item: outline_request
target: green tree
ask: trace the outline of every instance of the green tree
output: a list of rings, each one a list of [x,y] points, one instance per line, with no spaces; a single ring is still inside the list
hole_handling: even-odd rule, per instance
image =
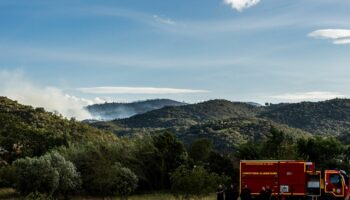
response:
[[[67,200],[68,198],[68,194],[73,191],[79,188],[81,183],[79,174],[76,170],[75,166],[70,161],[66,161],[58,152],[52,152],[40,157],[19,159],[14,162],[17,174],[17,188],[23,196],[32,193],[44,193],[50,196],[54,194],[57,195],[63,194]]]
[[[17,189],[22,195],[26,195],[32,192],[46,193],[51,196],[57,189],[59,185],[59,174],[57,170],[51,164],[51,160],[46,157],[41,157],[39,158],[29,158],[19,159],[14,162],[14,166],[16,167],[17,181],[16,185]]]
[[[235,153],[235,157],[241,160],[256,160],[261,159],[261,150],[260,145],[252,141],[247,141],[249,142],[239,145],[236,152]]]
[[[56,191],[55,193],[60,194],[61,194],[66,198],[64,199],[69,199],[68,194],[74,192],[80,188],[81,187],[81,183],[80,174],[77,172],[76,168],[72,162],[68,161],[66,161],[64,157],[59,154],[59,153],[54,151],[46,155],[50,157],[51,161],[51,165],[58,171],[59,175],[59,186]]]
[[[169,174],[172,172],[183,163],[187,160],[187,154],[184,146],[174,135],[167,131],[161,131],[163,132],[158,132],[156,136],[153,137],[153,141],[154,145],[158,150],[159,155],[160,154],[161,158],[161,162],[160,164],[162,173],[161,175],[161,179],[159,183],[157,183],[161,185],[161,189],[170,189],[170,178]]]
[[[269,134],[267,136],[266,140],[263,141],[261,151],[264,158],[269,159],[295,159],[296,157],[296,150],[295,143],[292,137],[288,136],[284,132],[279,130],[274,127],[271,127]]]
[[[14,187],[14,184],[16,180],[16,170],[14,166],[10,165],[6,166],[1,166],[0,169],[0,188],[9,188]]]
[[[238,172],[236,168],[234,167],[233,162],[228,156],[215,152],[211,152],[209,159],[209,164],[208,168],[210,171],[220,175],[225,175],[233,178],[234,177],[238,177]],[[237,181],[235,180],[234,180],[232,181]]]
[[[138,179],[136,175],[129,169],[125,167],[121,167],[123,166],[119,163],[116,163],[112,168],[112,172],[113,179],[112,181],[115,194],[119,195],[122,200],[124,199],[127,200],[129,195],[137,188]]]
[[[194,161],[194,162],[198,164],[207,162],[211,152],[212,152],[213,148],[212,140],[205,138],[201,138],[203,139],[199,139],[193,142],[189,150],[189,155]]]
[[[298,154],[305,159],[308,160],[318,163],[319,165],[323,165],[327,162],[338,158],[345,152],[345,148],[341,143],[341,142],[334,137],[320,137],[318,136],[314,138],[302,139],[301,139],[297,141],[297,146]]]
[[[205,167],[199,166],[192,168],[192,169],[184,165],[179,166],[171,175],[171,179],[172,185],[171,190],[174,195],[175,196],[184,200],[190,199],[194,197],[199,199],[206,196],[214,191],[218,183],[223,180],[215,173],[210,173],[203,168]]]

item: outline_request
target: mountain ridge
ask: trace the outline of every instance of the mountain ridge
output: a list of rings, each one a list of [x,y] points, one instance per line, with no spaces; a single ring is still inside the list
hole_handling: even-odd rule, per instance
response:
[[[169,99],[150,99],[148,100],[131,102],[129,103],[120,103],[116,102],[90,105],[85,108],[95,119],[99,119],[105,121],[117,119],[127,118],[137,114],[142,114],[152,110],[160,109],[167,106],[176,106],[187,105],[186,103],[173,100]]]

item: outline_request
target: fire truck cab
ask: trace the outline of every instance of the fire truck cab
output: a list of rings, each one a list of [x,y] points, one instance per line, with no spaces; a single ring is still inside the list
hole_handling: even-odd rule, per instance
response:
[[[349,178],[343,170],[325,170],[324,173],[315,170],[315,164],[312,162],[289,160],[256,160],[252,161],[240,161],[240,191],[245,187],[249,189],[253,197],[258,197],[262,188],[270,188],[273,196],[282,199],[298,198],[298,199],[310,197],[314,199],[320,198],[324,200],[349,199]]]
[[[341,170],[325,170],[323,179],[324,181],[323,187],[324,199],[329,199],[342,198],[340,199],[348,198],[349,190],[349,178],[345,171]]]

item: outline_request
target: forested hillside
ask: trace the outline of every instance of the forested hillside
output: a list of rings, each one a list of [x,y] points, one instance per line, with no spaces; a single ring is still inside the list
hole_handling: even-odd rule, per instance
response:
[[[111,120],[116,119],[127,118],[137,114],[141,114],[168,106],[176,106],[187,105],[184,103],[168,99],[151,99],[153,100],[140,101],[129,103],[112,103],[96,104],[85,107],[95,119],[104,120]]]
[[[79,122],[73,119],[67,120],[58,114],[47,112],[42,108],[34,108],[30,106],[22,105],[5,97],[0,97],[0,148],[2,148],[2,157],[6,162],[10,162],[16,158],[28,156],[39,156],[45,153],[52,148],[60,146],[67,146],[74,143],[81,143],[90,141],[99,142],[118,139],[115,135],[97,129]]]
[[[345,134],[350,132],[350,99],[335,99],[331,100],[318,102],[305,102],[289,104],[278,104],[269,106],[258,116],[268,118],[278,123],[286,124],[290,126],[308,131],[315,134],[338,135]]]
[[[317,135],[335,135],[339,136],[350,133],[350,99],[334,99],[329,101],[313,102],[289,103],[273,104],[266,106],[255,106],[248,103],[232,102],[224,100],[213,100],[201,103],[175,107],[167,107],[137,115],[126,119],[114,120],[114,126],[129,128],[163,128],[188,127],[212,121],[223,120],[233,118],[255,118],[264,119],[279,124],[283,124],[289,127],[299,129]],[[104,127],[103,123],[96,123],[97,127]],[[106,123],[105,126],[111,127],[112,123]]]
[[[232,102],[225,100],[213,100],[200,103],[174,107],[165,107],[165,108],[148,112],[147,113],[134,116],[127,119],[119,120],[115,120],[114,123],[124,125],[130,128],[142,128],[147,127],[156,128],[158,127],[165,128],[183,126],[188,126],[195,125],[202,122],[213,120],[219,120],[232,118],[237,117],[252,117],[256,115],[261,109],[260,107],[254,106],[247,103],[236,102]]]
[[[268,109],[245,104],[218,100],[178,107],[168,107],[158,110],[163,114],[169,112],[165,117],[181,116],[193,120],[193,124],[184,124],[166,125],[160,120],[159,124],[142,127],[139,123],[151,123],[150,118],[147,122],[138,121],[136,129],[118,121],[97,123],[100,130],[72,119],[68,120],[55,113],[46,112],[45,109],[22,105],[5,97],[0,97],[0,187],[15,188],[13,195],[34,199],[67,198],[72,195],[115,196],[126,197],[133,192],[150,193],[157,191],[168,191],[176,196],[200,198],[213,192],[218,184],[228,184],[237,181],[239,159],[303,159],[319,163],[318,167],[338,168],[349,169],[346,161],[350,159],[349,146],[350,142],[342,138],[314,136],[310,133],[275,122],[271,120],[256,117]],[[116,137],[111,131],[118,135],[127,137]],[[150,112],[155,116],[155,111]]]

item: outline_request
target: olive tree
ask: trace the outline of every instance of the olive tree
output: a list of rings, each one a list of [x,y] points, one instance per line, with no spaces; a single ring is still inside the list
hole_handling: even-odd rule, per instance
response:
[[[75,166],[70,161],[66,161],[58,152],[52,152],[40,157],[28,158],[20,159],[14,162],[14,165],[16,169],[17,177],[17,181],[16,185],[19,192],[23,195],[27,195],[31,193],[43,193],[52,196],[53,194],[57,195],[61,194],[65,196],[65,199],[68,199],[68,193],[71,192],[80,187],[81,182],[79,173],[76,170]]]
[[[16,185],[17,189],[22,195],[26,195],[32,192],[36,192],[45,193],[51,195],[56,191],[59,185],[59,174],[56,168],[51,165],[51,161],[46,155],[45,157],[35,158],[25,158],[17,160],[13,163],[16,168],[17,177],[17,181]]]
[[[213,192],[218,184],[221,180],[221,177],[214,173],[210,173],[203,168],[205,167],[200,166],[192,168],[192,169],[184,165],[182,165],[175,170],[171,175],[172,189],[171,187],[172,192],[176,197],[187,200],[194,197],[201,198]]]

